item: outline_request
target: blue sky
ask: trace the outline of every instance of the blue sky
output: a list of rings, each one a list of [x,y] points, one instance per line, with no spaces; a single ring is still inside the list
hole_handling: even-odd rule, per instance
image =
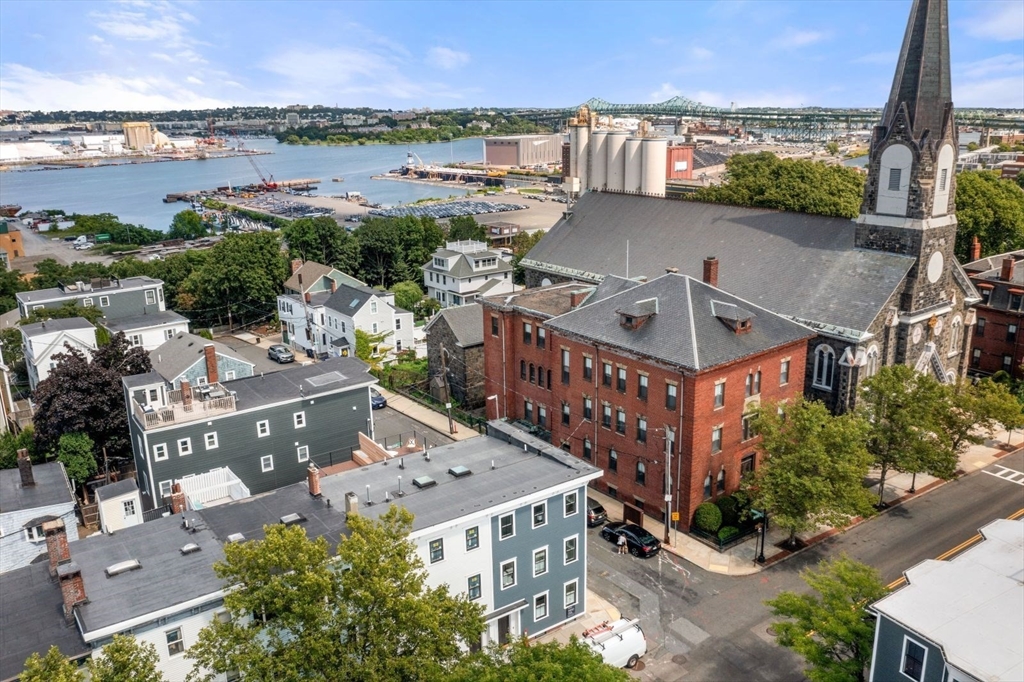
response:
[[[680,94],[707,104],[722,106],[882,106],[887,95],[911,0],[723,0],[715,2],[284,2],[29,2],[6,0],[0,3],[0,109],[173,109],[231,105],[300,103],[383,108],[505,106],[573,106],[595,96],[614,102],[656,102]],[[954,101],[957,106],[1024,107],[1024,0],[953,0],[949,2]]]

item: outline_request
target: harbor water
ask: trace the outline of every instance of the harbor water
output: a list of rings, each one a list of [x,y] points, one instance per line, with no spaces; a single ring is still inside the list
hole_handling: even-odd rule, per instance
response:
[[[12,171],[0,173],[0,204],[18,204],[25,210],[62,209],[69,213],[113,213],[126,222],[164,231],[168,228],[173,215],[187,207],[181,203],[166,204],[162,200],[169,193],[208,189],[220,186],[259,183],[259,178],[246,156],[220,159],[195,160],[33,171]],[[279,144],[275,139],[244,140],[246,148],[274,153],[251,157],[277,180],[318,177],[321,181],[313,194],[334,195],[357,191],[374,203],[391,206],[429,197],[446,197],[454,191],[434,186],[385,180],[371,180],[370,176],[385,173],[406,163],[408,151],[412,151],[425,163],[445,164],[454,161],[480,161],[484,155],[482,139],[464,139],[451,142],[411,145],[304,146]],[[343,182],[331,182],[336,177],[344,178]]]

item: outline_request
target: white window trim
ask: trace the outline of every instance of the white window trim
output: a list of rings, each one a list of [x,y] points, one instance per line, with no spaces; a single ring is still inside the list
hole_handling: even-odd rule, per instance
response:
[[[297,448],[297,458],[300,463],[309,461],[309,445],[302,445]]]
[[[42,529],[42,525],[26,528],[25,531],[26,540],[30,542],[37,543],[45,542],[45,534]]]
[[[898,663],[898,670],[901,676],[914,682],[922,682],[926,679],[928,648],[925,644],[905,634],[900,657]],[[905,657],[906,659],[907,641],[913,642],[924,650],[924,658],[922,662],[922,666],[920,679],[916,679],[903,672]]]
[[[219,445],[217,432],[212,432],[204,434],[204,441],[206,450],[218,449]],[[210,438],[212,435],[212,445]]]
[[[573,490],[575,491],[568,492],[563,495],[563,518],[567,518],[578,514],[580,510],[579,497],[579,490]],[[575,510],[571,513],[566,513],[566,501],[571,497],[575,497]]]
[[[301,411],[293,414],[293,422],[296,429],[300,428],[304,428],[306,426],[305,411]]]
[[[518,574],[517,559],[515,558],[499,563],[499,589],[502,591],[516,587],[518,583]],[[511,563],[513,567],[513,582],[509,585],[504,585],[504,568]]]
[[[273,455],[266,455],[261,457],[261,470],[263,474],[274,470]],[[269,467],[266,465],[269,459]]]
[[[168,459],[169,455],[167,445],[166,443],[161,443],[159,444],[154,444],[152,454],[153,452],[153,461],[164,461]],[[162,449],[162,457],[160,453]]]
[[[165,637],[165,644],[167,648],[169,658],[173,658],[184,655],[187,648],[184,642],[184,634],[181,626],[164,631]],[[179,644],[182,650],[177,653],[173,654],[170,653],[171,644]],[[178,632],[178,639],[172,643],[167,638],[173,632]]]
[[[549,595],[549,591],[545,591],[534,595],[532,600],[533,614],[533,622],[537,622],[548,618],[551,614],[551,607]],[[537,600],[542,597],[544,598],[545,611],[544,615],[537,619]]]
[[[145,295],[146,305],[155,305],[157,302],[156,289],[145,289]]]
[[[110,305],[110,301],[109,296],[101,296],[100,295],[99,300],[100,307],[109,307]]]
[[[235,379],[236,377],[236,371],[234,370],[227,370],[225,373],[225,381],[230,381]]]
[[[510,512],[499,516],[498,531],[498,535],[499,541],[507,540],[516,537],[516,521],[514,512]],[[502,519],[507,517],[511,517],[512,521],[512,531],[510,535],[506,536],[502,536]]]
[[[540,577],[550,572],[550,556],[547,545],[533,550],[531,555],[533,563],[532,564],[532,572],[534,578]],[[544,569],[542,572],[538,573],[536,569],[536,563],[537,555],[542,552],[544,553]]]
[[[575,579],[563,583],[563,608],[566,609],[579,605],[579,578],[573,578]],[[574,595],[575,593],[575,601],[569,604],[566,600],[566,593],[569,585],[575,585]]]
[[[836,355],[834,349],[827,344],[819,344],[814,351],[814,361],[812,377],[812,387],[824,390],[832,391],[835,382],[836,360],[835,362]],[[828,383],[818,381],[819,369],[819,358],[827,358],[830,365],[830,376],[828,376]],[[822,378],[825,379],[825,372],[822,372]]]
[[[570,563],[574,563],[580,560],[580,535],[575,535],[562,539],[562,565],[565,566],[569,565]],[[577,545],[577,558],[575,558],[570,561],[565,560],[566,555],[565,548],[570,540],[574,540]]]
[[[542,528],[548,524],[548,516],[547,501],[535,503],[530,506],[531,524],[532,529]],[[535,508],[539,506],[544,506],[544,522],[540,524],[536,524],[536,518],[534,512]]]
[[[266,437],[270,436],[269,420],[262,420],[257,423],[257,435],[259,438]],[[265,427],[265,432],[261,433],[261,432]]]
[[[161,481],[158,485],[158,494],[161,499],[170,496],[173,492],[173,480],[167,480]],[[167,492],[168,493],[164,494],[164,484],[167,484]]]
[[[191,438],[182,438],[177,440],[177,445],[179,456],[186,456],[192,453],[194,451],[192,449]]]

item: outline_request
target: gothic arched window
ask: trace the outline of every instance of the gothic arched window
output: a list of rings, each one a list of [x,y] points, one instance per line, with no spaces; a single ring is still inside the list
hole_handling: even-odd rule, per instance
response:
[[[814,358],[813,387],[831,390],[833,385],[833,380],[835,360],[835,354],[830,346],[822,344],[815,349]]]

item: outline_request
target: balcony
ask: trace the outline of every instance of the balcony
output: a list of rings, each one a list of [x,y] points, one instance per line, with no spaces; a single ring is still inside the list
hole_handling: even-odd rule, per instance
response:
[[[136,419],[146,430],[208,418],[219,415],[234,412],[236,408],[234,396],[219,383],[192,387],[185,396],[181,389],[167,391],[168,404],[164,406],[150,405],[141,405],[133,400],[133,411]]]

